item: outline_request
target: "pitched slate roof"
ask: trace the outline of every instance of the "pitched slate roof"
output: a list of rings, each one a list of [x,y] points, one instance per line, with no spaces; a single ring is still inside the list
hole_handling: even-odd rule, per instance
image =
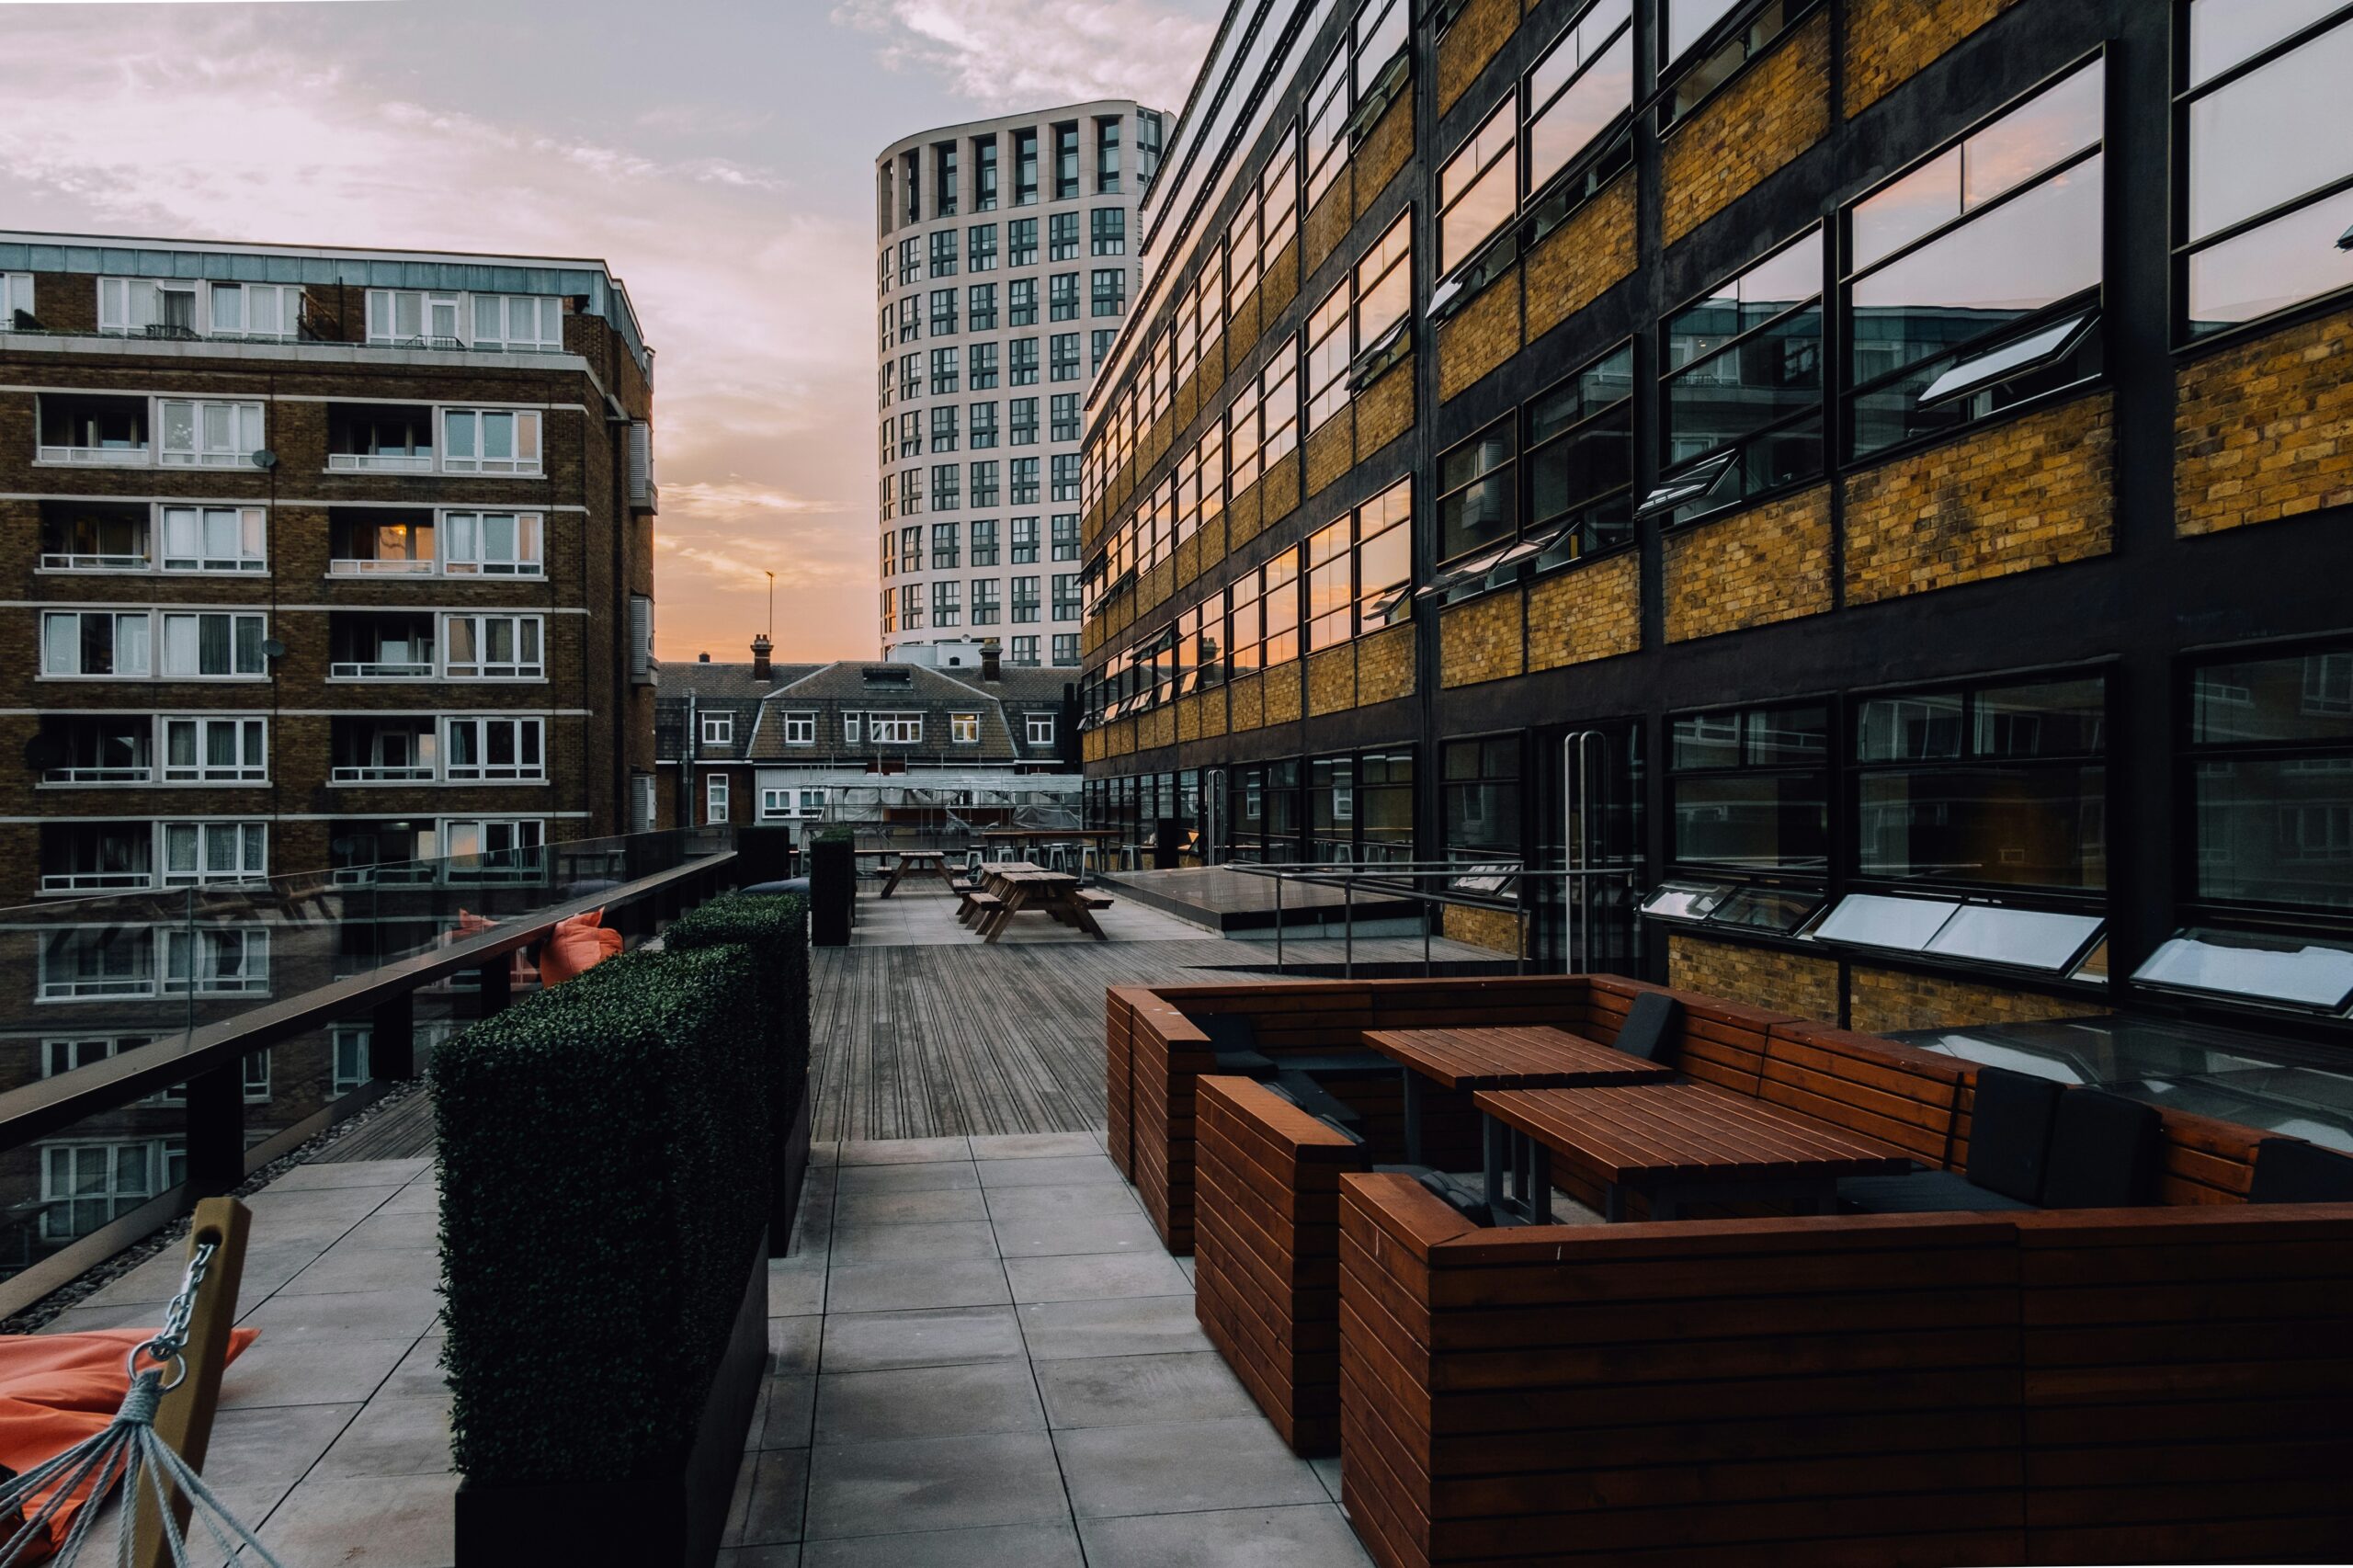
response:
[[[822,767],[855,765],[878,755],[904,758],[912,766],[995,766],[1063,764],[1070,737],[1063,697],[1074,671],[1021,666],[1004,667],[997,681],[983,680],[978,668],[949,673],[916,665],[851,661],[822,665],[776,665],[767,681],[754,679],[750,664],[698,663],[665,666],[656,718],[657,756],[663,759],[746,760]],[[871,712],[921,714],[923,739],[915,744],[847,744],[843,716]],[[687,733],[689,706],[699,716],[724,710],[735,719],[727,744],[706,743]],[[787,745],[784,715],[814,715],[816,743]],[[979,717],[978,743],[953,743],[950,715],[970,713]],[[1051,742],[1032,743],[1029,737],[1029,716],[1049,714],[1056,720]]]

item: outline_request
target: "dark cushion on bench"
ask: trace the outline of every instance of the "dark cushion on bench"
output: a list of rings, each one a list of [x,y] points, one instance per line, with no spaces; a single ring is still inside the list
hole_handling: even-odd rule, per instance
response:
[[[1410,1176],[1471,1222],[1483,1227],[1494,1225],[1493,1217],[1479,1185],[1464,1177],[1439,1171],[1424,1165],[1401,1164],[1374,1165],[1375,1173],[1404,1174]]]
[[[1905,1176],[1870,1176],[1841,1178],[1836,1188],[1842,1210],[1865,1213],[1959,1212],[2031,1210],[2034,1206],[1972,1184],[1961,1172],[1927,1170]]]
[[[2353,1157],[2297,1140],[2266,1139],[2257,1145],[2248,1200],[2255,1203],[2299,1203],[2353,1201]]]
[[[1680,1020],[1683,1008],[1675,998],[1657,992],[1645,992],[1634,999],[1614,1041],[1615,1050],[1653,1062],[1670,1065],[1677,1053],[1671,1038]]]
[[[2048,1209],[2135,1207],[2151,1201],[2161,1159],[2162,1119],[2155,1107],[2097,1088],[2075,1087],[2061,1095],[2053,1121],[2041,1206]]]
[[[2046,1177],[2052,1125],[2064,1085],[2047,1079],[1988,1065],[1978,1070],[1967,1169],[1969,1182],[2030,1206],[2040,1201]]]
[[[1327,1124],[1356,1136],[1362,1121],[1361,1116],[1305,1074],[1286,1070],[1277,1074],[1267,1085],[1274,1091]]]

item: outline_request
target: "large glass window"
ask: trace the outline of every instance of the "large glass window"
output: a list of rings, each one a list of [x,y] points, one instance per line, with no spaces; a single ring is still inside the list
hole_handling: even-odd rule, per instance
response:
[[[2228,656],[2191,666],[2187,758],[2194,821],[2193,896],[2201,902],[2353,915],[2353,645],[2289,653]]]
[[[1641,515],[1669,514],[1679,523],[1821,472],[1823,465],[1822,233],[1816,226],[1668,317],[1665,336],[1663,459],[1670,471],[1638,509]]]
[[[1863,877],[1917,882],[2095,892],[2106,887],[2105,681],[2097,675],[1861,698],[1857,703],[1855,726],[1858,873]]]
[[[2100,362],[2097,307],[2102,273],[2104,63],[2094,60],[1853,206],[1848,215],[1847,324],[1851,456],[1950,428],[2097,373]]]
[[[1442,272],[1455,269],[1510,219],[1518,205],[1518,172],[1513,155],[1517,143],[1517,99],[1506,99],[1440,167],[1438,187],[1438,266]]]
[[[1815,703],[1677,716],[1670,725],[1671,857],[1677,864],[1743,872],[1822,872],[1829,862],[1830,714],[1826,704]]]
[[[1516,427],[1508,419],[1448,452],[1440,460],[1439,557],[1449,560],[1512,538],[1516,525]]]
[[[2215,332],[2353,285],[2353,99],[2345,89],[2353,77],[2353,11],[2324,0],[2194,0],[2188,7],[2179,135],[2187,142],[2186,206],[2177,224],[2185,247],[2185,312],[2191,335]]]
[[[1541,551],[1536,563],[1540,568],[1631,540],[1632,391],[1632,347],[1627,343],[1608,352],[1531,401],[1526,409],[1526,468],[1529,500],[1528,537]]]
[[[1518,865],[1522,852],[1520,751],[1518,735],[1447,742],[1442,756],[1441,801],[1447,858],[1461,863]]]

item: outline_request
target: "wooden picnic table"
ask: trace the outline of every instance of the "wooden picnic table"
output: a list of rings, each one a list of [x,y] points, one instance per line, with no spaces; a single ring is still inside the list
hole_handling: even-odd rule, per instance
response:
[[[985,943],[995,945],[1017,916],[1024,913],[1043,913],[1101,941],[1108,939],[1081,894],[1077,877],[1069,874],[1031,869],[1017,870],[1000,866],[985,868],[988,891],[1000,901],[996,908],[985,912],[978,925]]]
[[[1401,1064],[1406,1160],[1423,1164],[1424,1100],[1429,1083],[1449,1091],[1503,1088],[1570,1087],[1672,1080],[1673,1069],[1552,1026],[1515,1025],[1362,1031],[1363,1043]]]
[[[953,891],[954,880],[948,868],[948,852],[937,850],[905,850],[898,852],[897,861],[892,868],[880,892],[879,897],[886,899],[897,889],[903,877],[912,869],[921,868],[928,869]]]
[[[1836,1182],[1847,1176],[1904,1174],[1911,1169],[1910,1160],[1878,1143],[1713,1085],[1680,1082],[1565,1088],[1479,1090],[1473,1105],[1487,1116],[1486,1194],[1498,1213],[1524,1216],[1530,1224],[1550,1222],[1550,1160],[1556,1154],[1582,1175],[1607,1186],[1606,1219],[1620,1220],[1629,1188],[1645,1195],[1653,1219],[1673,1219],[1688,1203],[1728,1200],[1748,1202],[1794,1198],[1820,1213],[1835,1213]],[[1513,1203],[1503,1189],[1506,1165],[1513,1165],[1521,1188]],[[1525,1139],[1524,1151],[1517,1160],[1506,1133]]]

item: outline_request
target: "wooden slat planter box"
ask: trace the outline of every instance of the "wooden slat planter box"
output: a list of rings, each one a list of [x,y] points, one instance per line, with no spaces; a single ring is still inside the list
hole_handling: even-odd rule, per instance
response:
[[[1339,1445],[1338,1354],[1338,1177],[1343,1171],[1369,1169],[1367,1150],[1254,1081],[1210,1075],[1198,1082],[1196,1308],[1204,1330],[1284,1439],[1303,1458],[1336,1453]]]
[[[2353,1428],[2343,1394],[2353,1371],[2353,1206],[1769,1219],[1478,1231],[1406,1178],[1370,1174],[1341,1177],[1343,1486],[1351,1519],[1381,1568],[1455,1562],[1497,1568],[1606,1559],[1733,1563],[1972,1563],[2341,1559],[2353,1542],[2353,1506],[2341,1484]]]

